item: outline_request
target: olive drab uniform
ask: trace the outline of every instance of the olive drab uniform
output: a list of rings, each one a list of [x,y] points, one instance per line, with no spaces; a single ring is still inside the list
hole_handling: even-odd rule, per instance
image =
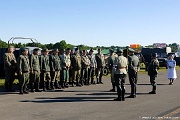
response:
[[[88,69],[90,65],[90,61],[87,55],[83,55],[81,56],[82,60],[82,64],[81,77],[82,79],[80,80],[84,81],[85,86],[86,85],[89,85],[90,83],[89,84],[88,73]]]
[[[136,96],[136,88],[138,77],[138,75],[137,74],[140,68],[140,64],[139,59],[136,55],[132,54],[131,56],[128,56],[128,71],[129,81],[131,85],[131,93],[130,97],[135,98]]]
[[[29,59],[30,63],[30,87],[32,92],[34,92],[34,88],[36,92],[39,92],[40,76],[40,69],[39,56],[34,54],[31,54]]]
[[[157,70],[159,67],[159,63],[157,59],[155,58],[156,59],[152,59],[151,62],[148,67],[148,74],[150,77],[150,82],[153,88],[152,87],[152,92],[155,93],[156,93],[156,82],[155,78],[156,78],[158,74],[158,70]]]
[[[95,72],[96,66],[97,68],[97,63],[95,57],[96,56],[92,54],[91,56],[89,53],[88,57],[90,61],[90,66],[88,72],[88,79],[90,80],[91,78],[91,84],[95,84],[94,78]]]
[[[97,83],[97,84],[101,83],[102,85],[102,80],[103,70],[105,66],[105,62],[104,55],[100,53],[101,54],[97,53],[96,56],[97,67],[96,71]]]
[[[68,87],[67,84],[69,81],[69,70],[71,63],[70,55],[63,54],[61,57],[62,72],[62,74],[61,78],[62,76],[61,80],[61,84],[62,88],[67,87]]]
[[[5,53],[4,58],[4,63],[5,77],[5,89],[8,91],[13,91],[12,88],[13,83],[15,79],[15,71],[16,73],[17,62],[15,57],[13,53],[7,53],[9,52]]]
[[[50,85],[51,76],[50,75],[50,64],[49,55],[45,55],[41,56],[40,60],[41,59],[40,63],[42,75],[43,83],[43,91],[46,91],[46,89],[51,90]]]
[[[18,69],[18,73],[22,72],[21,76],[19,73],[19,82],[20,94],[27,93],[28,92],[27,88],[29,81],[29,75],[30,69],[29,60],[28,56],[22,55],[20,55],[17,62]]]
[[[51,63],[50,67],[51,65],[51,87],[53,90],[56,86],[56,88],[60,88],[59,84],[60,80],[60,76],[61,66],[61,61],[59,56],[54,54],[50,56],[50,62],[51,60],[50,64]]]
[[[110,91],[115,91],[115,82],[114,75],[113,66],[115,59],[117,56],[115,53],[111,53],[113,54],[109,56],[108,59],[108,64],[107,62],[111,75],[111,81],[113,89]]]
[[[122,55],[121,55],[117,57],[116,57],[114,61],[113,68],[114,74],[115,84],[117,88],[118,99],[117,97],[115,100],[119,100],[119,101],[123,100],[124,102],[125,98],[125,89],[124,85],[127,73],[127,70],[128,62],[127,58]]]
[[[78,53],[73,55],[72,56],[71,60],[72,74],[72,86],[76,80],[76,86],[80,86],[80,78],[82,65],[81,64],[81,57]]]

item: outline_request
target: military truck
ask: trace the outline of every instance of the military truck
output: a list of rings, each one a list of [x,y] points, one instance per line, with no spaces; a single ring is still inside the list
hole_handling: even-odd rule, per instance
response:
[[[4,78],[5,77],[4,64],[4,54],[7,52],[8,48],[0,48],[0,78]],[[14,41],[14,40],[18,39],[23,40],[28,39],[26,40],[31,40],[31,42],[35,44],[33,44],[34,47],[26,47],[29,49],[29,54],[31,54],[33,49],[38,47],[35,47],[36,45],[37,41],[37,40],[33,38],[16,37],[12,37],[8,42],[8,46],[12,45]],[[16,58],[17,59],[21,53],[22,53],[20,48],[15,48],[14,53],[14,54]]]
[[[159,62],[160,67],[166,67],[167,69],[167,57],[168,53],[172,52],[171,51],[171,48],[170,47],[166,47],[164,48],[142,48],[141,53],[143,55],[146,67],[146,71],[147,69],[147,67],[151,61],[151,54],[153,53],[157,53],[158,57],[157,55],[157,58]]]

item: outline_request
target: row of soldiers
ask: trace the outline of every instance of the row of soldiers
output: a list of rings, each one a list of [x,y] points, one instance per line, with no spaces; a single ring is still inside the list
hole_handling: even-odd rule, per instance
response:
[[[117,49],[117,54],[115,54],[113,50],[110,50],[111,53],[108,59],[108,65],[110,69],[111,73],[111,80],[113,89],[109,90],[111,91],[115,91],[115,87],[117,87],[117,91],[118,97],[115,99],[113,100],[118,101],[125,101],[125,89],[124,85],[127,74],[128,74],[129,80],[129,82],[131,86],[131,92],[130,96],[127,97],[130,98],[136,98],[136,87],[138,79],[138,72],[140,69],[140,62],[138,57],[134,54],[134,50],[132,49],[128,49],[128,56],[127,58],[123,56],[123,50],[121,49]],[[148,93],[151,94],[156,94],[156,82],[155,78],[156,78],[158,73],[157,70],[159,66],[159,63],[156,57],[157,57],[157,54],[155,53],[152,54],[152,59],[150,64],[148,67],[148,74],[150,77],[150,82],[152,86],[152,91]]]
[[[105,66],[105,61],[104,56],[101,52],[101,49],[98,49],[98,52],[95,56],[93,53],[93,49],[90,50],[88,56],[86,50],[83,50],[82,55],[79,54],[79,50],[80,49],[76,48],[74,53],[69,49],[71,48],[66,49],[64,53],[59,54],[59,53],[58,49],[55,49],[49,54],[50,51],[48,49],[44,49],[41,51],[41,55],[39,55],[39,49],[37,48],[33,50],[33,54],[29,55],[28,51],[29,50],[25,48],[21,49],[22,53],[18,58],[17,61],[13,53],[14,49],[14,47],[13,46],[9,46],[8,51],[4,56],[5,81],[5,89],[8,91],[13,91],[12,86],[15,76],[16,70],[19,77],[19,88],[20,94],[28,93],[30,88],[31,92],[41,92],[40,87],[42,87],[43,91],[50,90],[57,88],[64,88],[69,86],[68,83],[72,86],[81,86],[85,84],[87,85],[96,83],[99,84],[103,84],[102,79],[103,69]],[[95,83],[94,77],[96,73],[96,77],[97,81]]]

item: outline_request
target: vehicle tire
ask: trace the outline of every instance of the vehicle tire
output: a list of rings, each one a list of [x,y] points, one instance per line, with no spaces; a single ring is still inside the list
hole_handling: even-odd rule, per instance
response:
[[[104,76],[107,76],[108,74],[108,69],[106,68],[104,68],[103,73]]]

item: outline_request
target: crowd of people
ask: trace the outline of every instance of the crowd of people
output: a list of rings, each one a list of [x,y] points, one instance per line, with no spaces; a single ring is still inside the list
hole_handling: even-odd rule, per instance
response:
[[[51,51],[47,49],[42,49],[40,55],[40,49],[36,48],[34,49],[32,54],[28,55],[28,49],[24,48],[21,49],[22,52],[20,56],[16,59],[13,53],[14,49],[14,46],[9,46],[8,51],[4,56],[5,81],[5,90],[13,92],[13,83],[15,78],[15,74],[17,71],[19,83],[19,94],[28,94],[30,90],[30,92],[39,92],[48,90],[61,89],[67,88],[70,86],[74,87],[75,86],[80,87],[84,85],[97,84],[103,84],[102,77],[103,73],[103,69],[106,64],[104,56],[101,52],[101,49],[98,49],[98,53],[94,55],[92,48],[88,53],[87,50],[83,50],[81,54],[79,54],[79,49],[77,48],[73,51],[69,48],[60,52],[57,48]],[[131,95],[126,97],[131,98],[136,98],[136,87],[138,79],[138,72],[140,69],[140,62],[138,57],[134,53],[133,49],[129,48],[127,57],[123,57],[123,50],[118,48],[116,54],[113,49],[110,49],[110,54],[107,60],[107,64],[109,68],[111,74],[111,78],[112,88],[110,91],[115,92],[117,87],[117,93],[118,97],[113,100],[118,101],[125,101],[125,89],[124,84],[128,73],[129,81],[131,88]],[[158,74],[159,63],[157,59],[157,53],[153,53],[151,57],[151,62],[148,67],[148,74],[150,78],[150,82],[152,86],[152,91],[148,94],[156,94],[156,78]],[[176,64],[171,55],[167,61],[168,71],[168,78],[171,86],[173,82],[177,77],[175,69]]]

